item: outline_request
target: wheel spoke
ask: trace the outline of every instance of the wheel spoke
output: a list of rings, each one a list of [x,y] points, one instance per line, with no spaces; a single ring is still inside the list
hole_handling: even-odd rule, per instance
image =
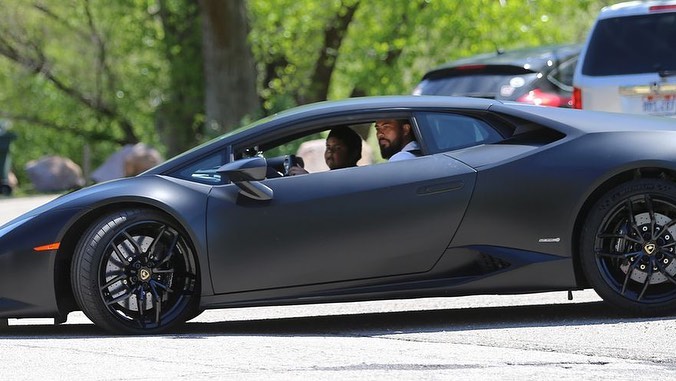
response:
[[[154,269],[153,272],[155,274],[172,274],[176,271],[173,269],[168,269],[164,270],[160,269]]]
[[[116,304],[129,299],[130,298],[135,294],[136,290],[137,289],[131,289],[133,290],[129,290],[125,293],[113,299],[106,301],[106,305],[111,305]]]
[[[676,285],[676,278],[671,274],[667,271],[667,267],[664,266],[660,261],[656,261],[655,267],[657,267],[657,271],[673,284]]]
[[[152,280],[148,283],[153,287],[157,287],[161,288],[164,292],[170,293],[173,292],[172,290],[168,288],[169,287],[161,283],[154,280]]]
[[[652,277],[654,264],[652,258],[647,269],[646,276],[646,278],[642,289],[641,292],[637,298],[637,300],[641,300],[642,299],[650,284],[650,281]]]
[[[667,250],[664,250],[665,247],[661,247],[658,252],[666,257],[673,260],[676,259],[676,257],[675,253]]]
[[[154,282],[150,282],[149,284],[155,303],[154,301],[155,315],[155,323],[159,325],[160,323],[161,310],[162,302],[160,295],[157,290],[155,286]]]
[[[143,287],[138,287],[138,293],[137,297],[138,301],[139,321],[141,325],[145,325],[144,321],[145,313],[145,306],[146,296]]]
[[[121,269],[126,267],[126,265],[115,257],[111,256],[109,260],[109,264],[111,264],[115,266],[116,267]]]
[[[630,198],[629,200],[628,198],[627,203],[628,221],[631,228],[637,236],[641,236],[641,233],[638,226],[637,226],[633,208],[633,204]]]
[[[648,210],[650,220],[651,232],[651,237],[655,237],[655,228],[657,223],[656,220],[653,204],[652,199],[649,194],[645,194],[644,197],[644,201]]]
[[[151,293],[156,300],[160,300],[161,299],[157,289],[157,282],[151,281],[149,284],[151,291]]]
[[[178,234],[174,234],[171,244],[166,248],[167,252],[164,257],[161,261],[156,267],[159,267],[168,262],[171,258],[172,257],[176,247],[177,247],[178,239],[179,238]]]
[[[161,323],[161,302],[160,300],[156,300],[155,305],[155,323],[159,326]]]
[[[157,235],[148,249],[147,252],[149,256],[153,256],[158,242],[160,242],[161,237],[163,236],[166,230],[166,225],[162,225],[159,230],[158,234]]]
[[[113,251],[118,258],[122,263],[124,266],[128,266],[130,263],[124,255],[119,249],[117,245],[113,242],[110,243],[110,247],[111,245],[113,249]]]
[[[637,251],[626,253],[610,253],[598,251],[596,251],[595,254],[600,257],[605,257],[615,259],[627,259],[633,256],[641,255],[642,253],[641,251]]]
[[[671,282],[676,285],[676,278],[672,275],[668,273],[667,269],[660,261],[656,261],[656,268],[657,266],[659,272],[664,276]]]
[[[670,228],[676,225],[676,219],[672,219],[670,222],[665,225],[664,225],[660,231],[654,239],[656,240],[660,238],[669,231]],[[673,242],[672,245],[674,244]]]
[[[144,254],[142,249],[136,240],[125,230],[123,233],[123,234],[132,245],[134,248],[137,256]]]
[[[607,234],[599,234],[597,237],[601,239],[624,239],[631,242],[639,244],[642,244],[643,242],[627,235],[625,234],[618,234],[611,233]]]
[[[621,294],[624,295],[626,291],[629,281],[634,270],[635,270],[639,263],[638,259],[637,261],[634,261],[627,271],[624,279],[623,284],[621,291]]]
[[[113,285],[113,284],[122,280],[126,278],[126,274],[122,273],[121,274],[115,277],[99,288],[102,291]]]

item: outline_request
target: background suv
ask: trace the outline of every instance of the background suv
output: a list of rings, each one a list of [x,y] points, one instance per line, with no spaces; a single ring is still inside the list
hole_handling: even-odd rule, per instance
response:
[[[676,1],[636,1],[617,4],[603,8],[594,24],[582,50],[574,78],[574,108],[657,115],[676,116]]]
[[[571,107],[573,75],[581,45],[556,45],[479,55],[445,64],[426,73],[414,91],[413,95],[444,95],[476,97],[523,102],[533,104],[560,107]]]

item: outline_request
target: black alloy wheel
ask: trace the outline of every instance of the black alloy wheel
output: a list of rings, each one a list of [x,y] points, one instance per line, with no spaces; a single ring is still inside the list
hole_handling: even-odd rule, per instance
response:
[[[594,207],[583,229],[581,253],[581,264],[588,281],[603,299],[625,310],[644,315],[661,315],[673,313],[676,309],[676,186],[671,182],[665,180],[649,179],[632,181],[621,185],[607,193]]]
[[[112,332],[129,334],[162,332],[184,322],[195,314],[199,297],[198,271],[195,256],[186,234],[171,220],[157,210],[133,209],[116,212],[103,217],[86,232],[77,247],[72,267],[72,283],[75,296],[84,313],[97,325]]]

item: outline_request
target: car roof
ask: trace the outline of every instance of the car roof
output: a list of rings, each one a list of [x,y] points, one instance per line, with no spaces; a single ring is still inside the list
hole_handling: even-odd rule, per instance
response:
[[[676,12],[676,0],[670,0],[668,1],[632,1],[620,3],[604,7],[598,15],[598,20],[602,19],[640,15],[662,12]]]
[[[404,109],[433,108],[460,108],[487,109],[491,104],[500,103],[499,101],[467,97],[431,96],[393,95],[391,96],[377,96],[346,98],[347,99],[325,101],[299,106],[277,113],[266,119],[275,119],[304,114],[312,114],[318,112],[323,114],[333,111],[343,111],[347,110],[356,111],[366,111],[372,109],[385,109],[390,110],[398,108]]]
[[[581,44],[563,44],[559,45],[551,45],[518,49],[505,51],[500,50],[492,53],[482,54],[450,62],[429,71],[424,77],[424,79],[438,76],[442,73],[452,71],[463,66],[481,65],[490,66],[512,66],[534,72],[538,72],[552,66],[552,62],[565,61],[579,54],[582,46]]]

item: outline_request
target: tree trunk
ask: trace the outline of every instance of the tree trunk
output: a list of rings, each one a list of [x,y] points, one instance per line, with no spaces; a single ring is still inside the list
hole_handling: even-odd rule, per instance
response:
[[[194,146],[203,139],[202,126],[198,117],[204,113],[204,93],[203,60],[201,54],[201,45],[202,41],[200,19],[198,5],[189,2],[176,4],[165,0],[158,0],[159,7],[159,15],[162,22],[165,34],[164,43],[164,53],[169,64],[168,78],[170,87],[167,91],[168,98],[156,112],[156,129],[167,150],[168,156],[174,156]]]
[[[338,54],[348,28],[360,3],[358,1],[351,5],[341,4],[341,8],[334,18],[329,21],[324,30],[324,44],[321,50],[306,94],[301,93],[302,99],[299,99],[299,103],[307,103],[321,101],[327,99],[331,78],[334,71]]]
[[[259,109],[259,102],[256,89],[256,69],[248,39],[249,28],[245,0],[199,0],[203,31],[203,47],[205,86],[206,132],[210,135],[214,135],[237,128],[246,116],[255,116]]]

